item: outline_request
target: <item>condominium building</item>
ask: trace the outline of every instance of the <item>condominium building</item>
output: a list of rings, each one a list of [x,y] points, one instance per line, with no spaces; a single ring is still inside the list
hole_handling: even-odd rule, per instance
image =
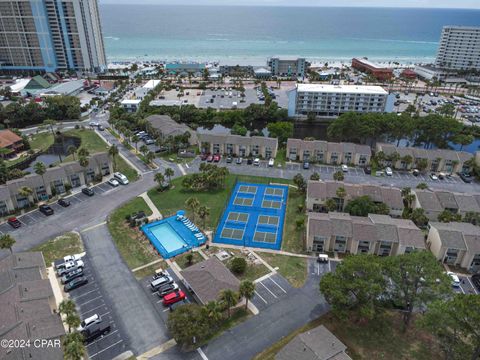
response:
[[[399,255],[411,252],[415,250],[425,250],[424,234],[411,220],[396,219],[386,215],[379,215],[371,214],[367,217],[351,216],[345,213],[320,213],[312,212],[308,214],[307,233],[307,250],[320,253],[334,251],[341,253],[357,254],[362,253],[374,254],[382,256]]]
[[[382,113],[386,111],[387,105],[388,92],[380,86],[337,85],[323,84],[298,84],[296,88],[289,93],[289,103],[288,110],[289,116],[306,116],[311,113],[317,116],[328,117],[336,117],[347,112],[368,113]]]
[[[318,140],[306,140],[289,138],[287,141],[287,146],[286,153],[289,160],[296,161],[305,161],[336,165],[343,164],[349,164],[357,166],[367,166],[370,162],[371,154],[371,150],[369,146],[350,143],[337,143]]]
[[[201,152],[206,153],[218,154],[235,155],[240,157],[257,156],[267,159],[276,157],[278,146],[278,141],[276,138],[272,138],[257,136],[246,136],[223,134],[199,133],[198,138]]]
[[[468,223],[450,222],[452,223],[429,222],[429,231],[427,239],[427,246],[436,258],[443,263],[450,265],[456,265],[473,272],[478,272],[480,269],[480,227]]]
[[[480,27],[456,26],[444,26],[442,32],[435,64],[437,67],[455,70],[469,70],[473,69],[478,70],[480,69]]]
[[[337,202],[337,207],[336,211],[342,212],[350,201],[363,196],[368,196],[375,204],[383,203],[387,205],[391,216],[400,217],[404,209],[404,205],[400,189],[393,187],[375,185],[359,184],[351,184],[327,180],[325,181],[308,181],[306,199],[306,207],[308,211],[321,212],[328,212],[326,205],[328,199],[333,199]],[[339,188],[345,189],[345,197],[339,199],[337,192]]]
[[[99,71],[106,69],[106,60],[101,26],[97,0],[1,0],[0,5],[0,70],[13,72],[24,71],[44,71],[51,72],[59,70]]]
[[[305,76],[306,66],[306,62],[305,58],[297,58],[277,57],[273,57],[268,59],[267,64],[273,76],[288,77],[299,77],[303,78]]]
[[[356,69],[363,72],[367,73],[379,80],[387,80],[393,77],[393,71],[391,68],[383,67],[372,62],[364,58],[352,58],[352,68]]]

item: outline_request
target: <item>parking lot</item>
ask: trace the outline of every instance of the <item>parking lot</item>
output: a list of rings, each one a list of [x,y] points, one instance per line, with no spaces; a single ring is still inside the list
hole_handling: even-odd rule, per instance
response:
[[[290,292],[292,292],[292,287],[287,280],[278,274],[274,274],[260,281],[256,282],[255,290],[255,294],[251,301],[256,306],[259,311],[265,310],[267,307],[271,306],[276,303],[283,300],[288,297]]]
[[[479,292],[475,287],[472,282],[470,278],[470,276],[459,274],[457,274],[461,282],[459,287],[453,287],[453,288],[456,293],[471,294],[479,294]]]
[[[90,197],[80,192],[74,194],[66,197],[70,202],[70,207],[63,207],[56,203],[49,204],[54,211],[54,216],[57,214],[61,214],[65,212],[70,212],[74,209],[76,205],[80,204],[86,201],[92,201],[91,198],[95,198],[95,196],[100,196],[108,192],[113,191],[119,189],[117,188],[115,189],[106,183],[102,183],[92,187],[95,193],[94,197]],[[42,221],[47,217],[38,210],[34,210],[23,215],[16,217],[22,224],[22,226],[28,226]],[[2,223],[0,226],[0,234],[15,231],[8,223]]]
[[[105,292],[100,288],[100,284],[96,281],[96,277],[87,255],[82,258],[85,264],[84,273],[88,280],[88,284],[82,286],[69,292],[71,299],[75,301],[79,315],[82,320],[95,314],[98,314],[104,322],[109,322],[111,329],[109,333],[86,345],[86,348],[90,359],[100,360],[105,359],[111,359],[128,350],[125,338],[121,330],[118,326],[114,312],[109,300],[105,296]]]
[[[151,292],[150,284],[152,280],[152,276],[147,276],[139,281],[143,290],[147,295],[155,309],[158,313],[163,321],[166,323],[168,319],[169,312],[169,307],[165,307],[162,303],[162,299],[158,296],[156,292]],[[174,280],[178,285],[181,290],[186,294],[187,301],[191,302],[195,302],[190,292],[186,288],[183,283],[176,275],[171,269],[165,270]]]

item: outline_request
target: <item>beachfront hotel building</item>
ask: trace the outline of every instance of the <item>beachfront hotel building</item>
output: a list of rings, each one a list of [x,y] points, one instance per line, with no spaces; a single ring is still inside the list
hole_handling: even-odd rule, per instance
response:
[[[1,0],[0,5],[0,71],[7,72],[52,72],[60,70],[94,71],[98,72],[106,69],[106,60],[101,26],[97,0]]]
[[[323,117],[336,117],[342,114],[350,112],[363,113],[384,113],[387,109],[387,100],[389,96],[387,91],[379,86],[338,85],[322,84],[298,84],[296,88],[289,93],[289,101],[288,112],[289,116],[306,116],[310,113]]]
[[[364,58],[352,58],[352,68],[359,70],[359,71],[367,73],[379,80],[390,80],[393,76],[393,71],[391,68],[383,67],[368,60]]]
[[[435,66],[441,68],[453,70],[480,70],[480,27],[454,26],[444,26],[442,32],[436,59]]]
[[[306,62],[305,58],[299,58],[277,57],[272,57],[267,60],[267,64],[273,76],[287,77],[291,78],[292,77],[302,78],[305,76],[306,66]]]

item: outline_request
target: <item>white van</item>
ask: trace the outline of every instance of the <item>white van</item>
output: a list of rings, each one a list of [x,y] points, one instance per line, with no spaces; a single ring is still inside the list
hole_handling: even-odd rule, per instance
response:
[[[123,174],[119,172],[115,172],[114,174],[114,178],[119,181],[122,185],[127,185],[129,182],[126,176]]]
[[[260,164],[260,160],[259,158],[255,158],[253,162],[254,167],[255,166],[259,166]]]

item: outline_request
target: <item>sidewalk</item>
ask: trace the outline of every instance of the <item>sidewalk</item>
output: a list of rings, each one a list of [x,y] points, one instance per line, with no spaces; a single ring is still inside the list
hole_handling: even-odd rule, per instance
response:
[[[306,258],[316,259],[316,257],[312,255],[298,254],[284,251],[280,250],[275,250],[256,248],[246,247],[226,244],[220,243],[215,243],[211,242],[208,244],[212,247],[238,249],[240,250],[245,249],[251,252],[268,253],[288,256]]]
[[[159,220],[163,219],[163,216],[162,215],[155,205],[151,200],[149,197],[147,192],[145,192],[141,194],[140,193],[139,197],[143,198],[146,203],[149,207],[151,209],[152,213],[148,218],[149,221]]]

